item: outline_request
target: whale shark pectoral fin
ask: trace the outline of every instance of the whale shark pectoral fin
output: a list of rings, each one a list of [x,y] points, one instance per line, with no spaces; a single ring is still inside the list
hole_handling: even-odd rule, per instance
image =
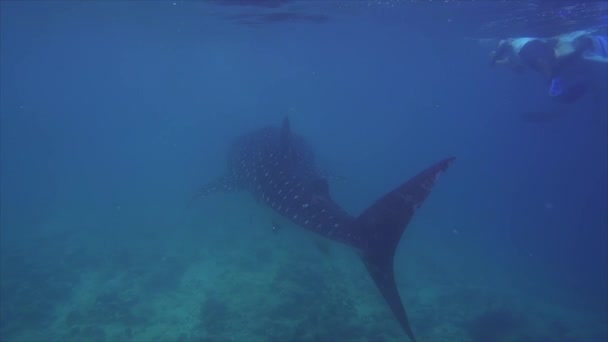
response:
[[[200,198],[217,193],[228,192],[238,190],[237,182],[234,178],[230,176],[224,175],[208,183],[203,186],[192,196],[191,201],[192,202]]]
[[[363,253],[362,257],[367,269],[391,310],[403,329],[413,342],[415,338],[395,283],[393,266],[395,252],[401,237],[416,210],[429,195],[439,175],[448,168],[454,158],[448,158],[433,165],[392,191],[386,194],[363,212],[353,223],[353,232],[357,237],[358,244]]]

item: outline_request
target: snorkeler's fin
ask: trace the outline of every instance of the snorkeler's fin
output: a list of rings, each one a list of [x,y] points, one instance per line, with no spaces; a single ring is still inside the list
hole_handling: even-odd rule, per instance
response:
[[[560,96],[563,92],[563,87],[561,79],[557,77],[556,77],[551,80],[551,84],[549,90],[549,94],[551,97],[555,97]]]
[[[571,103],[575,102],[581,98],[586,94],[588,89],[586,85],[582,84],[577,84],[564,89],[558,96],[553,96],[554,100],[561,103]]]

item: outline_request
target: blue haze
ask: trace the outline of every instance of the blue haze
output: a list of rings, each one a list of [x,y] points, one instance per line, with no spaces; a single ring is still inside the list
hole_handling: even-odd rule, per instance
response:
[[[275,235],[263,223],[255,228],[239,220],[238,204],[223,196],[223,205],[207,199],[190,205],[189,200],[199,187],[223,173],[226,149],[234,136],[290,117],[293,129],[311,141],[320,167],[345,180],[330,183],[333,196],[353,214],[363,211],[373,200],[439,159],[452,155],[457,158],[406,231],[398,253],[397,274],[403,281],[401,292],[417,282],[419,270],[401,266],[428,259],[442,271],[441,284],[467,283],[538,299],[562,308],[578,308],[592,316],[590,335],[569,334],[574,341],[608,337],[607,327],[596,324],[608,319],[608,112],[605,80],[596,93],[568,106],[552,103],[540,78],[531,72],[519,75],[487,66],[490,47],[478,39],[522,35],[556,34],[576,28],[571,26],[525,27],[497,21],[498,29],[488,24],[502,11],[542,10],[472,3],[344,2],[269,2],[269,6],[226,6],[216,2],[108,2],[2,1],[0,15],[0,254],[2,258],[0,304],[0,340],[23,342],[31,331],[49,331],[57,306],[71,298],[80,279],[78,274],[68,276],[70,285],[29,324],[13,310],[16,288],[41,285],[28,274],[15,274],[16,263],[35,270],[65,263],[65,251],[80,245],[95,262],[83,262],[84,268],[92,271],[127,248],[136,257],[162,247],[163,240],[183,239],[188,254],[207,248],[205,232],[228,221],[234,235],[223,237],[223,246],[249,258],[247,231],[254,229],[264,244],[274,244]],[[286,10],[321,16],[243,24],[232,16]],[[547,123],[522,121],[523,112],[546,111],[563,113]],[[218,217],[205,224],[205,206],[235,216],[229,221]],[[587,15],[578,23],[582,27],[603,24]],[[412,319],[415,332],[422,317],[414,313]],[[106,329],[106,340],[120,340]],[[598,80],[608,71],[597,68]]]

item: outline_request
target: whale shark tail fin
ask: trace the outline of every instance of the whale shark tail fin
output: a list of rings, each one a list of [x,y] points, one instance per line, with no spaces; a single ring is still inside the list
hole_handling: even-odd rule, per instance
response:
[[[367,269],[396,318],[406,333],[412,341],[416,341],[395,282],[393,266],[395,252],[404,231],[417,209],[430,193],[439,175],[446,170],[455,158],[448,158],[433,165],[400,186],[383,196],[362,213],[354,222],[354,229],[364,243],[362,257]]]

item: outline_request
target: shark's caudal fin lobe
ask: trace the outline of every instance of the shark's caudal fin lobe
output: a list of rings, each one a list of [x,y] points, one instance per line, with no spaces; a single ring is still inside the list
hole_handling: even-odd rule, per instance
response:
[[[411,340],[416,341],[394,280],[393,261],[394,255],[402,234],[416,211],[429,194],[439,175],[446,170],[454,158],[448,158],[433,165],[420,173],[416,176],[379,199],[355,220],[353,228],[360,239],[363,252],[363,260],[371,276],[397,319]]]
[[[414,334],[409,322],[407,314],[402,304],[400,296],[394,279],[393,262],[392,258],[389,260],[381,260],[367,255],[363,255],[363,260],[369,273],[383,296],[400,325],[413,342],[416,342]]]

